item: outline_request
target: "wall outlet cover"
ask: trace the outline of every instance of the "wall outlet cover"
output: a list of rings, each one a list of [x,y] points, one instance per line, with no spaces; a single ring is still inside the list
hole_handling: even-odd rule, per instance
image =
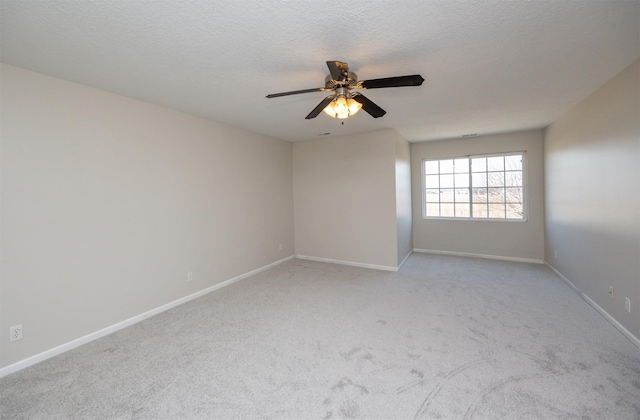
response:
[[[10,342],[15,342],[13,341],[21,340],[23,337],[23,328],[22,324],[10,327]]]

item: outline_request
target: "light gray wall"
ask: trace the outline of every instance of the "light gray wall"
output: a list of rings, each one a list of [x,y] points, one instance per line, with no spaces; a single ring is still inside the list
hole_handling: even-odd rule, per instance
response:
[[[2,64],[1,121],[1,205],[2,225],[0,366],[5,366],[130,318],[226,280],[272,263],[293,254],[292,144],[127,98]],[[9,344],[7,332],[10,326],[23,323],[25,339]],[[187,283],[187,271],[193,271],[195,279]]]
[[[395,173],[396,214],[397,226],[397,264],[401,264],[411,252],[413,247],[412,228],[412,207],[411,184],[411,170],[410,147],[409,142],[396,132],[396,150]]]
[[[640,337],[640,59],[604,85],[547,128],[544,133],[546,208],[546,255],[549,263],[599,306],[612,316],[636,337]],[[632,299],[632,313],[624,312],[624,296]],[[615,287],[615,300],[610,299],[609,285]]]
[[[413,193],[413,233],[414,249],[478,255],[537,261],[542,262],[544,258],[544,230],[542,132],[533,131],[460,139],[415,143],[411,144],[412,187]],[[462,156],[473,154],[489,154],[516,151],[526,151],[526,174],[525,196],[527,217],[527,221],[449,220],[424,219],[422,215],[423,197],[422,160]]]
[[[397,230],[395,184],[396,133],[393,129],[366,134],[299,142],[293,144],[293,157],[295,232],[296,255],[387,268],[397,267]]]

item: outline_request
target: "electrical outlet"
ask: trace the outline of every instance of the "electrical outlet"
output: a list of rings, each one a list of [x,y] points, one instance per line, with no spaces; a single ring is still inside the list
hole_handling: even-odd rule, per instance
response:
[[[629,298],[627,297],[625,297],[625,310],[629,313],[631,313],[631,302]]]
[[[554,258],[557,259],[558,255],[557,254],[557,250],[554,250]]]
[[[193,279],[193,272],[188,272],[187,277],[187,281],[192,281]]]
[[[15,342],[13,341],[21,340],[23,337],[23,325],[21,324],[19,325],[10,327],[10,342]]]
[[[279,244],[279,251],[282,251],[282,244]]]
[[[610,286],[609,294],[610,294],[612,300],[614,300],[615,296],[615,291],[613,286]]]

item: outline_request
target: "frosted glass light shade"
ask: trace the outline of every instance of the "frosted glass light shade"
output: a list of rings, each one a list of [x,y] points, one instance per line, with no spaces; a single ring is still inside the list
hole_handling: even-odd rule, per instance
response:
[[[347,99],[345,97],[341,96],[334,100],[326,107],[323,110],[326,114],[333,118],[345,119],[356,114],[360,110],[363,105],[351,98]]]

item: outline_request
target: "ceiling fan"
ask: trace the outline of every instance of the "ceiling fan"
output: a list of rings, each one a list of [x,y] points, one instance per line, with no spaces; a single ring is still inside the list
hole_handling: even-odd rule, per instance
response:
[[[326,61],[330,74],[325,77],[325,87],[316,88],[270,94],[265,97],[269,98],[323,91],[331,91],[332,93],[319,103],[305,118],[313,119],[323,111],[328,115],[334,118],[345,119],[355,114],[362,108],[373,117],[378,118],[386,114],[384,110],[361,93],[352,91],[357,88],[361,90],[408,86],[420,86],[424,80],[423,76],[415,75],[401,76],[358,81],[357,74],[350,71],[347,63],[336,61]]]

